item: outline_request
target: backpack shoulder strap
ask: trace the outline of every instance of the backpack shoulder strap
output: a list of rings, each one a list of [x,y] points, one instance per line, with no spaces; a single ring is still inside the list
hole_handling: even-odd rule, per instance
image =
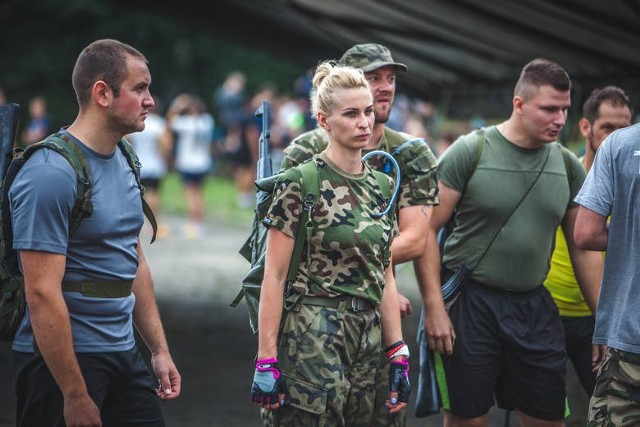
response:
[[[140,172],[141,164],[131,144],[123,137],[118,144],[118,146],[124,155],[135,177],[137,185],[140,191],[143,210],[144,214],[148,219],[153,231],[151,243],[155,242],[157,231],[157,222],[154,213],[144,197],[144,186],[142,186],[140,178]]]
[[[376,170],[372,170],[374,176],[377,182],[381,192],[385,200],[388,200],[391,196],[391,189],[389,183],[388,175],[382,172]]]
[[[43,148],[48,148],[55,151],[64,157],[70,164],[76,173],[77,179],[77,188],[76,201],[71,213],[69,228],[69,235],[73,234],[83,219],[88,217],[92,214],[93,206],[91,201],[92,189],[92,173],[87,161],[79,146],[65,134],[61,132],[48,136],[45,140],[29,146],[23,151],[22,156],[25,162],[36,150]]]
[[[376,170],[372,170],[374,176],[377,182],[384,201],[387,203],[391,201],[392,191],[389,182],[389,177],[384,173]],[[392,219],[396,218],[395,217],[396,211],[396,206],[389,211]]]
[[[302,251],[305,243],[310,241],[314,226],[313,222],[312,211],[318,197],[319,191],[319,186],[316,160],[311,159],[298,166],[298,169],[301,174],[302,180],[301,194],[303,199],[303,203],[298,231],[296,236],[295,243],[287,276],[287,282],[291,282],[295,280],[300,262],[302,258]],[[310,245],[307,245],[307,261],[310,261]]]

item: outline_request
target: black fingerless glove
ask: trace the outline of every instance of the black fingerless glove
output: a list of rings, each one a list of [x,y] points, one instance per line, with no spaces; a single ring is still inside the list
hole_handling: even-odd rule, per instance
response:
[[[398,392],[398,402],[408,403],[411,392],[411,388],[408,376],[409,370],[409,364],[407,359],[404,357],[400,360],[390,362],[389,381],[391,392]],[[391,403],[395,405],[397,403],[392,400]]]
[[[271,404],[276,403],[285,404],[279,401],[279,395],[281,392],[281,382],[280,378],[281,374],[277,366],[277,359],[273,358],[257,360],[253,381],[251,388],[251,399],[254,403],[261,404]]]

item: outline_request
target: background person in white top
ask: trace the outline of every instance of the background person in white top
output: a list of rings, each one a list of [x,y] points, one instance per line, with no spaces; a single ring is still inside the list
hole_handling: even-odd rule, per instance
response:
[[[168,126],[173,137],[173,150],[175,157],[175,167],[181,176],[185,185],[186,197],[189,216],[189,222],[186,227],[184,235],[188,238],[197,238],[202,237],[206,234],[202,223],[204,216],[204,206],[202,196],[202,187],[204,180],[211,170],[213,165],[211,152],[214,127],[214,119],[206,110],[204,102],[196,96],[185,94],[177,96],[167,114]]]
[[[158,220],[158,226],[157,237],[162,238],[167,237],[169,231],[166,224],[160,220],[160,212],[159,189],[162,179],[166,176],[167,170],[167,157],[168,141],[166,129],[166,121],[162,116],[158,114],[158,103],[156,100],[156,105],[149,111],[145,124],[145,129],[141,132],[132,133],[126,136],[132,144],[141,164],[140,176],[141,182],[145,189],[144,196],[155,215]]]

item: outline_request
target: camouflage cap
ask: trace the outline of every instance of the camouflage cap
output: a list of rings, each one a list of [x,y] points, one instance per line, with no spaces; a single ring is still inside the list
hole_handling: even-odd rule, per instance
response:
[[[405,71],[408,69],[406,65],[394,61],[388,48],[379,44],[358,44],[348,49],[338,61],[339,65],[349,66],[360,69],[365,72],[369,72],[384,66],[393,66],[396,70]]]

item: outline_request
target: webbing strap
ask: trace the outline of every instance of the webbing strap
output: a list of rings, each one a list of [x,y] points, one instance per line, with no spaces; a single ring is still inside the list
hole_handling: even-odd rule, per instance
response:
[[[301,194],[303,198],[303,203],[298,231],[296,236],[295,243],[287,276],[287,282],[291,282],[295,281],[302,254],[302,250],[305,242],[310,242],[313,226],[312,210],[318,196],[319,190],[319,185],[317,175],[317,166],[314,160],[310,160],[300,165],[298,168],[302,176],[302,189]],[[310,246],[308,243],[307,248],[307,265],[310,265]]]
[[[131,144],[123,137],[118,144],[135,176],[136,183],[140,191],[142,203],[143,211],[144,214],[148,219],[153,231],[151,242],[152,243],[156,240],[157,230],[157,222],[154,214],[144,197],[145,188],[141,185],[140,174],[141,164]]]
[[[25,160],[37,149],[45,147],[52,149],[67,159],[77,174],[77,187],[76,202],[71,213],[69,228],[69,235],[73,234],[83,219],[91,215],[93,210],[93,206],[91,202],[92,186],[92,174],[85,157],[78,145],[74,142],[64,133],[59,132],[49,136],[45,140],[27,147],[23,153]]]
[[[128,297],[132,292],[133,280],[127,281],[94,281],[72,282],[62,282],[62,290],[65,292],[78,292],[87,297],[104,298],[119,298]]]

